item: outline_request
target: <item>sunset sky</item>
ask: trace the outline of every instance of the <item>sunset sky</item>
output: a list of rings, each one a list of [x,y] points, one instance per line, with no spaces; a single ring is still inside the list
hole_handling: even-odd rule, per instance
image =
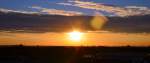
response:
[[[1,0],[0,3],[0,45],[14,45],[18,44],[29,45],[39,45],[44,46],[42,45],[51,46],[125,46],[129,45],[134,46],[150,46],[150,25],[150,5],[150,1],[148,0]],[[76,36],[75,39],[80,36],[76,35],[70,37],[69,33],[73,32],[74,30],[78,31],[83,34],[82,35],[78,41],[74,40],[72,40],[72,37]]]
[[[60,15],[69,15],[67,14],[72,15],[93,15],[95,11],[101,12],[102,13],[106,15],[114,15],[123,16],[144,14],[150,13],[149,9],[150,7],[150,3],[149,5],[150,1],[148,0],[1,0],[0,3],[0,9],[2,9],[21,12],[35,12],[47,14],[53,14],[55,13],[53,12],[58,12],[54,14]]]

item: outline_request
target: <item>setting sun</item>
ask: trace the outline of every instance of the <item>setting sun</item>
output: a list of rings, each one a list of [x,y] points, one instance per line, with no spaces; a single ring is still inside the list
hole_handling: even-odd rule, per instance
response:
[[[73,31],[73,32],[68,33],[70,41],[71,40],[76,41],[80,41],[82,38],[83,33],[77,31]]]

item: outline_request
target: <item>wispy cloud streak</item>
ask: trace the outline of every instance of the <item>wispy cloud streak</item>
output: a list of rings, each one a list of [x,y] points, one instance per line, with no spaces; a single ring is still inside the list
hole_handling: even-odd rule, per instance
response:
[[[38,12],[28,11],[17,10],[13,10],[0,8],[0,11],[6,13],[13,12],[17,13],[30,14],[38,14]]]
[[[63,10],[51,9],[40,7],[36,6],[32,6],[34,7],[30,7],[32,8],[40,10],[40,12],[44,12],[45,13],[54,15],[58,15],[71,16],[76,16],[83,15],[83,13],[74,11],[67,11]]]
[[[92,2],[86,1],[87,2],[83,1],[76,0],[74,1],[70,1],[70,0],[66,3],[58,3],[56,4],[64,5],[73,6],[82,8],[87,9],[91,9],[99,11],[104,11],[109,13],[113,13],[119,16],[123,16],[121,17],[128,16],[141,15],[150,14],[150,9],[146,7],[132,6],[122,7],[116,6],[112,6],[99,3]]]

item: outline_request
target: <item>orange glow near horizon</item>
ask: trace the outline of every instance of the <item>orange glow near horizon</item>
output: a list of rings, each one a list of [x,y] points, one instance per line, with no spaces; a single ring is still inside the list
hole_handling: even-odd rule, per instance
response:
[[[147,34],[143,33],[114,33],[110,32],[100,33],[96,32],[90,33],[92,32],[88,33],[90,32],[85,33],[77,31],[72,31],[74,32],[60,33],[55,33],[51,32],[45,33],[14,33],[0,32],[0,45],[15,45],[19,44],[26,45],[30,45],[35,46],[33,45],[46,46],[124,46],[128,45],[133,46],[150,46],[150,41],[149,36],[150,38],[150,33],[145,33]],[[80,35],[75,35],[78,34]]]

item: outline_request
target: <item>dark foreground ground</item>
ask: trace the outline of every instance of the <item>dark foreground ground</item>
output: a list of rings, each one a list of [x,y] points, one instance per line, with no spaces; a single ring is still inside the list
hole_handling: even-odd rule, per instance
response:
[[[0,63],[150,63],[150,47],[65,47],[61,46],[57,47],[47,46],[0,46]]]

